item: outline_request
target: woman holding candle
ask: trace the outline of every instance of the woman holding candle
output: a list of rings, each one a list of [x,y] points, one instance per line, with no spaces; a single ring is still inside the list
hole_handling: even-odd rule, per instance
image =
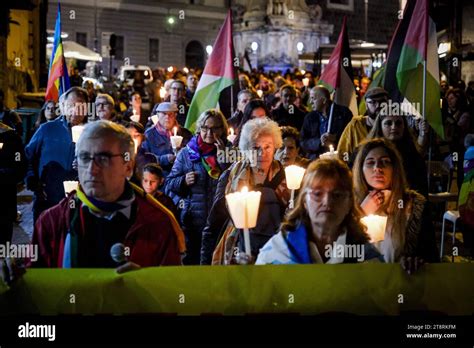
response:
[[[386,262],[401,262],[403,267],[409,272],[413,272],[425,261],[433,262],[437,261],[437,255],[434,230],[431,224],[426,205],[426,199],[420,194],[408,188],[401,158],[399,153],[391,142],[385,139],[380,138],[371,140],[361,145],[354,164],[354,185],[357,200],[366,215],[374,214],[388,217],[385,233],[385,238],[381,243],[380,248]]]
[[[218,151],[224,151],[226,146],[231,146],[227,141],[228,126],[224,115],[219,110],[211,109],[202,113],[197,121],[196,134],[179,153],[165,184],[165,192],[175,196],[175,201],[180,201],[181,215],[181,221],[186,236],[187,254],[183,260],[183,264],[199,264],[200,256],[202,233],[208,214],[213,202],[219,176],[227,167],[226,163],[220,163],[221,156],[218,156]]]
[[[361,212],[355,203],[351,172],[345,163],[339,160],[322,159],[312,162],[307,168],[294,209],[290,212],[281,226],[279,233],[271,238],[260,251],[256,264],[271,264],[350,263],[360,262],[379,257],[379,254],[370,243],[364,227],[360,222]],[[348,250],[340,253],[337,249]]]
[[[228,170],[224,172],[219,180],[213,205],[209,214],[206,225],[203,231],[201,254],[201,264],[220,264],[226,264],[239,263],[238,256],[243,254],[244,248],[244,239],[240,230],[236,229],[233,224],[225,200],[225,196],[230,193],[241,191],[243,187],[247,187],[249,191],[261,191],[261,198],[258,214],[257,227],[250,229],[250,240],[252,257],[243,262],[251,262],[257,255],[259,250],[277,231],[289,202],[290,192],[286,186],[285,173],[281,164],[274,159],[275,151],[282,146],[281,133],[277,123],[267,118],[259,118],[248,121],[242,129],[239,147],[242,152],[250,156],[233,164]]]

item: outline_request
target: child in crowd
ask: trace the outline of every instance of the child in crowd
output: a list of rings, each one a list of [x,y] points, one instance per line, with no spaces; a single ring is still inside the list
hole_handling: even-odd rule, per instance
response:
[[[164,178],[162,168],[156,163],[148,163],[143,167],[141,180],[142,186],[146,193],[151,195],[168,209],[172,212],[176,219],[179,221],[178,211],[174,203],[170,197],[160,191],[160,187],[163,183],[165,179]]]

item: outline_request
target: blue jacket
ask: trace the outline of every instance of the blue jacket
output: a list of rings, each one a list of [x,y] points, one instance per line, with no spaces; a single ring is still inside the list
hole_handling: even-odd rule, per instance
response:
[[[181,215],[181,220],[184,227],[188,230],[192,228],[200,233],[205,226],[207,217],[213,203],[218,180],[210,177],[202,164],[201,160],[193,162],[190,158],[188,147],[184,147],[179,153],[170,173],[167,178],[165,184],[165,192],[176,195],[182,200],[183,204],[177,204],[182,208]],[[197,181],[191,186],[187,186],[185,180],[185,175],[192,171],[197,172]]]
[[[60,164],[63,169],[72,170],[72,165],[75,155],[75,145],[72,141],[72,136],[71,131],[64,116],[61,116],[55,120],[41,124],[39,128],[34,134],[27,146],[25,147],[25,151],[28,161],[31,163],[38,159],[38,174],[40,178],[44,168],[48,163],[54,161]]]
[[[72,134],[65,117],[61,116],[55,120],[49,122],[43,123],[35,133],[28,144],[25,148],[25,153],[29,163],[29,170],[26,176],[36,176],[42,181],[45,186],[45,191],[49,201],[55,204],[59,202],[64,196],[63,180],[73,180],[77,176],[76,172],[72,169],[72,164],[75,157],[75,143],[72,142]]]
[[[310,159],[317,159],[321,153],[328,151],[321,146],[321,135],[327,131],[327,125],[328,119],[323,116],[319,111],[312,111],[305,116],[301,130],[301,147],[307,154]],[[340,105],[334,104],[333,119],[330,133],[336,135],[336,143],[333,148],[337,148],[337,144],[347,124],[349,123],[353,116],[350,110],[346,107]]]
[[[152,153],[156,156],[159,164],[162,168],[165,176],[169,173],[172,167],[172,163],[168,159],[168,155],[173,154],[173,151],[169,137],[165,135],[160,134],[157,129],[153,126],[146,130],[145,135],[145,141],[141,144],[140,151]],[[186,128],[179,127],[177,135],[183,136],[182,146],[185,146],[189,140],[193,136]]]

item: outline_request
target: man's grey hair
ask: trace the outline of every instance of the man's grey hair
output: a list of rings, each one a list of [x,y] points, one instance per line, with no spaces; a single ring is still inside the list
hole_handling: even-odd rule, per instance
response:
[[[102,138],[109,137],[115,139],[119,143],[120,151],[123,154],[129,153],[130,161],[135,157],[134,148],[134,143],[130,135],[124,126],[111,121],[103,120],[100,120],[92,122],[86,124],[82,133],[76,145],[76,156],[80,155],[78,152],[81,147],[83,141],[89,141],[90,138]]]
[[[255,118],[257,119],[252,119],[245,123],[242,129],[239,143],[239,147],[241,151],[245,151],[252,150],[258,139],[262,136],[272,136],[273,138],[275,149],[277,149],[281,147],[283,143],[280,128],[276,122],[267,118]]]
[[[201,131],[202,126],[203,126],[208,118],[214,118],[219,121],[222,125],[223,129],[222,138],[225,140],[228,134],[228,124],[226,119],[222,112],[216,109],[209,109],[201,113],[196,123],[196,134],[199,134]]]
[[[115,102],[112,96],[108,94],[104,93],[99,93],[96,98],[96,100],[100,98],[105,99],[106,99],[108,103],[112,105],[113,107],[115,106]]]

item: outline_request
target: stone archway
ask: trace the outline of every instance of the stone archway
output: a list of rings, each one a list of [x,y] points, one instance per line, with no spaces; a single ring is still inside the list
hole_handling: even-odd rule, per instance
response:
[[[198,68],[203,69],[205,61],[205,53],[204,49],[202,45],[199,41],[194,40],[189,42],[186,46],[185,53],[185,61],[186,67],[195,69]]]

